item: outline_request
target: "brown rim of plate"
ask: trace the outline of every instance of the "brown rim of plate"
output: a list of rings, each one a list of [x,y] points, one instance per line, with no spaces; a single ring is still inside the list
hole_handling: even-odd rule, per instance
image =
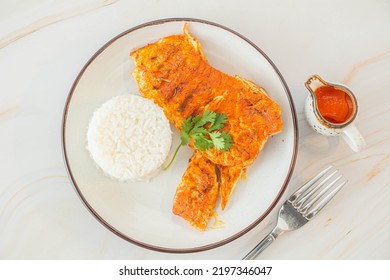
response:
[[[65,104],[62,122],[62,140],[63,154],[68,174],[80,198],[90,212],[94,215],[97,220],[111,231],[120,237],[138,246],[156,251],[168,253],[194,253],[212,249],[226,244],[242,236],[251,230],[261,222],[271,211],[277,204],[287,187],[292,175],[296,161],[298,146],[298,132],[297,119],[294,105],[291,94],[287,85],[279,70],[267,55],[263,51],[247,38],[237,32],[219,24],[205,20],[192,18],[167,18],[144,23],[129,29],[118,35],[109,41],[94,54],[83,67],[73,84],[70,91]],[[210,25],[220,28],[233,34],[245,41],[258,51],[271,65],[278,76],[286,92],[292,113],[294,132],[294,146],[292,158],[286,178],[278,194],[267,210],[257,219],[247,227],[235,234],[227,238],[217,242],[202,246],[190,248],[175,249],[156,246],[133,239],[116,229],[101,217],[88,202],[80,190],[72,173],[68,160],[65,142],[65,130],[69,105],[76,86],[86,70],[93,61],[109,46],[118,39],[136,30],[149,26],[162,24],[173,21],[194,22]]]

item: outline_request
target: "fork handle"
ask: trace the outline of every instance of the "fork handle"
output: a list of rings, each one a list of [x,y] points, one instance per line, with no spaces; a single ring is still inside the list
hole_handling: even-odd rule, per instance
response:
[[[271,244],[273,243],[273,241],[282,233],[276,228],[274,228],[267,236],[250,251],[243,259],[244,260],[253,260]]]

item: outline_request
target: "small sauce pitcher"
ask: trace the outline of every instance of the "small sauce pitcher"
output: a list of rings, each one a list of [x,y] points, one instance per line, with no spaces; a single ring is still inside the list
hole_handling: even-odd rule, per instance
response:
[[[306,81],[305,85],[309,92],[310,93],[306,99],[305,110],[306,117],[308,122],[316,132],[328,136],[340,136],[343,138],[353,151],[357,152],[365,147],[365,140],[364,139],[354,124],[358,113],[358,102],[353,92],[344,85],[327,82],[317,75],[313,75]],[[328,93],[333,95],[326,96],[327,92]]]

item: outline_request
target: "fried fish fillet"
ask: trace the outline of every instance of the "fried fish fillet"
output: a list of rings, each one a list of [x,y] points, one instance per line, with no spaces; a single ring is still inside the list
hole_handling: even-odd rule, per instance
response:
[[[156,42],[130,52],[136,66],[133,75],[143,96],[151,99],[164,110],[165,115],[179,130],[184,119],[196,115],[202,115],[205,110],[209,110],[226,114],[228,119],[224,129],[232,136],[233,146],[230,150],[223,152],[213,148],[206,151],[199,151],[192,145],[196,152],[192,158],[179,186],[174,199],[174,213],[182,217],[199,230],[205,230],[215,204],[214,196],[205,196],[204,202],[200,202],[200,198],[194,200],[195,194],[200,190],[207,189],[207,194],[215,194],[215,184],[207,180],[218,178],[217,185],[221,199],[221,208],[224,209],[233,190],[245,168],[255,160],[269,136],[280,132],[282,128],[281,109],[268,95],[264,89],[247,80],[237,76],[230,76],[210,66],[207,61],[198,40],[190,35],[185,24],[182,34],[165,37]],[[200,170],[199,161],[206,165],[203,171],[208,176],[200,176]]]
[[[178,187],[174,198],[173,209],[173,213],[185,219],[195,228],[202,231],[206,228],[210,217],[212,213],[217,200],[219,187],[217,166],[201,155],[200,151],[195,151]]]

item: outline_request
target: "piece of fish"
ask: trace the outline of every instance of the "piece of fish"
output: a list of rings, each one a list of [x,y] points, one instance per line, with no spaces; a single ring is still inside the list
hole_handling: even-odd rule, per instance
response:
[[[238,76],[231,76],[216,69],[208,64],[199,42],[196,38],[189,34],[186,24],[181,35],[173,35],[163,38],[158,41],[131,52],[131,56],[136,66],[133,75],[143,96],[151,99],[164,110],[165,115],[175,126],[179,130],[184,119],[194,115],[201,115],[207,109],[213,111],[226,114],[228,119],[224,129],[232,136],[233,146],[230,150],[223,152],[213,148],[206,151],[197,151],[193,144],[189,145],[196,150],[177,190],[174,200],[173,212],[182,217],[199,230],[204,230],[211,216],[216,202],[215,193],[219,193],[221,197],[221,209],[225,208],[232,192],[245,168],[255,160],[269,136],[277,133],[282,130],[281,110],[277,103],[270,99],[265,90],[251,82]],[[199,166],[200,162],[207,166]],[[195,199],[197,193],[199,198]]]
[[[219,188],[218,171],[216,171],[217,166],[203,156],[199,151],[195,151],[176,191],[173,206],[173,213],[187,220],[192,226],[201,231],[205,230],[217,200]]]

